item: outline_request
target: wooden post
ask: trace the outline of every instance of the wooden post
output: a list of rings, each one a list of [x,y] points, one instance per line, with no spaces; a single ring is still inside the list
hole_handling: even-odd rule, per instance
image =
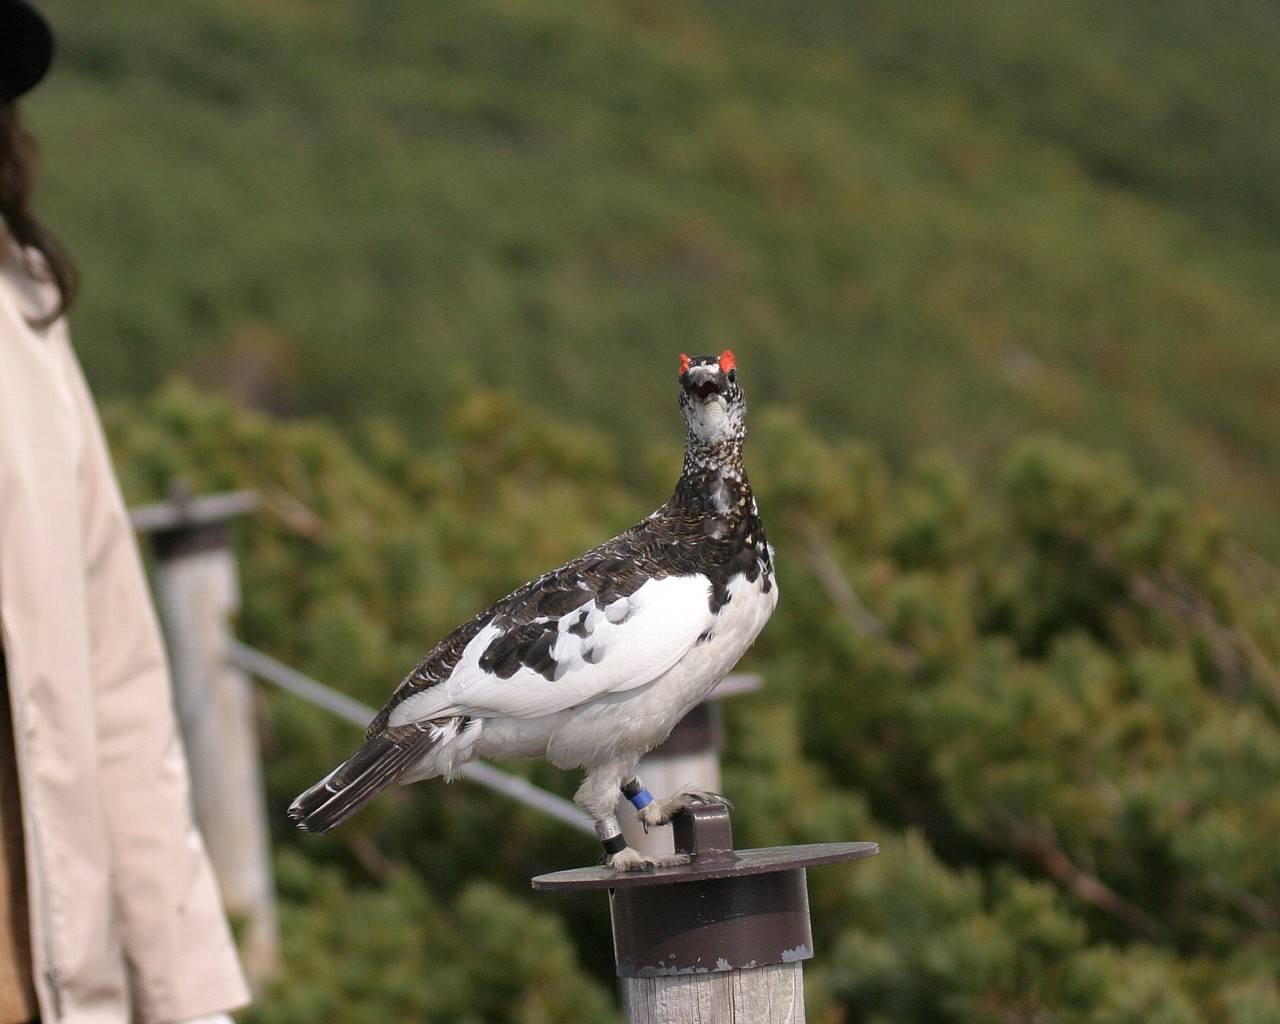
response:
[[[693,807],[673,821],[674,849],[691,854],[691,864],[623,875],[604,867],[563,871],[533,879],[534,889],[608,889],[617,969],[621,979],[628,1024],[804,1024],[802,963],[814,955],[805,872],[807,867],[869,857],[879,852],[876,843],[835,843],[734,851],[728,809],[718,804]]]
[[[720,703],[725,698],[756,691],[763,684],[759,675],[735,672],[722,680],[703,703],[697,706],[679,722],[666,741],[643,758],[636,773],[653,795],[663,797],[691,785],[713,792],[720,792],[720,751],[723,746],[723,717]],[[617,815],[628,845],[642,853],[653,856],[665,856],[674,852],[673,829],[644,830],[626,798],[620,796]]]
[[[805,1024],[805,1011],[801,965],[797,962],[700,976],[677,976],[623,979],[626,1020],[631,1024],[730,1024]]]
[[[176,711],[191,772],[193,805],[229,915],[237,929],[243,963],[251,982],[260,983],[277,966],[278,950],[267,821],[251,686],[245,674],[226,657],[232,639],[231,622],[239,607],[238,573],[230,545],[229,522],[256,505],[254,494],[242,492],[191,499],[175,487],[173,501],[132,510],[134,527],[147,536],[153,553],[152,582],[170,659]]]

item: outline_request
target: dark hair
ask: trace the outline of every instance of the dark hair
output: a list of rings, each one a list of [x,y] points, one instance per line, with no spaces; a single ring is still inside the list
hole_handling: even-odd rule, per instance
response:
[[[32,321],[34,326],[46,327],[62,316],[75,298],[78,288],[78,274],[71,256],[58,240],[34,215],[31,209],[37,151],[35,141],[22,125],[17,104],[11,100],[0,100],[0,216],[13,239],[18,243],[28,270],[52,282],[58,292],[58,300],[52,309]],[[33,250],[43,258],[40,262],[33,260],[29,254]]]

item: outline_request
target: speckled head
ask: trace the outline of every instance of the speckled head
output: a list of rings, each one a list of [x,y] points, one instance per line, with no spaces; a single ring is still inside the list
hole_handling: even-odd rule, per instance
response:
[[[718,356],[688,356],[681,353],[679,381],[681,386],[680,403],[688,431],[690,441],[700,446],[716,446],[726,442],[740,444],[745,436],[744,416],[745,398],[737,382],[736,363],[732,352],[726,350]]]

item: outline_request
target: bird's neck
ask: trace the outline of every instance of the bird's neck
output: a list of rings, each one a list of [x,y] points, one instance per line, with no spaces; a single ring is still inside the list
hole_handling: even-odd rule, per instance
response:
[[[728,438],[713,442],[708,442],[691,434],[687,440],[682,471],[672,499],[678,504],[720,516],[730,516],[747,505],[742,499],[750,496],[750,486],[742,460],[742,439]]]
[[[746,479],[742,459],[743,437],[731,434],[712,441],[701,437],[691,431],[686,436],[682,474],[687,476],[693,473],[712,473],[726,479]]]

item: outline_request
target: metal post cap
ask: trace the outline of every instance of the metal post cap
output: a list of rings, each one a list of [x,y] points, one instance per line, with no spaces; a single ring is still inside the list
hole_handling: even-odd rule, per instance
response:
[[[813,956],[805,873],[807,867],[865,858],[879,853],[878,843],[833,843],[734,851],[728,809],[722,804],[696,806],[673,819],[676,851],[692,855],[688,865],[624,874],[602,867],[569,870],[536,877],[532,883],[536,890],[609,889],[617,971],[622,978],[737,970],[799,961]]]

